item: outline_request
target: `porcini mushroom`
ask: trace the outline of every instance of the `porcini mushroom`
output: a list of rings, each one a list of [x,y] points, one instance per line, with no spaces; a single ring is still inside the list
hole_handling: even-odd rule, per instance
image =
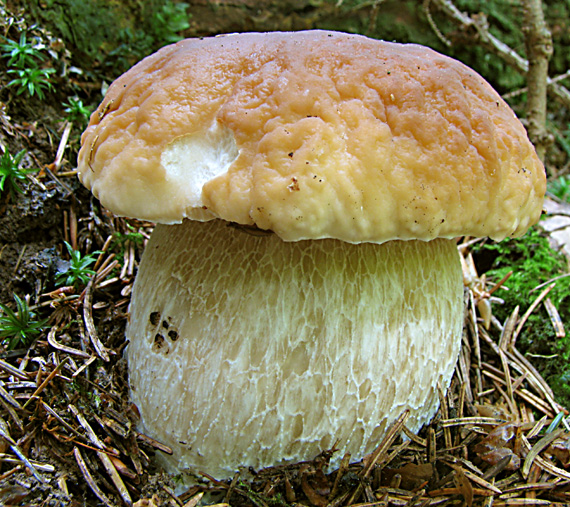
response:
[[[312,458],[338,441],[339,457],[349,451],[355,459],[362,457],[405,409],[411,412],[406,425],[415,432],[434,415],[438,405],[437,385],[448,386],[459,350],[463,318],[461,268],[454,238],[465,235],[500,238],[522,235],[540,216],[546,176],[523,127],[507,104],[480,76],[460,63],[422,46],[394,44],[336,32],[309,31],[292,33],[254,33],[181,41],[143,60],[112,84],[83,136],[79,162],[80,180],[114,213],[158,222],[144,253],[133,292],[127,335],[131,398],[140,411],[142,429],[175,451],[165,462],[170,471],[203,471],[222,479],[241,466],[255,468]]]

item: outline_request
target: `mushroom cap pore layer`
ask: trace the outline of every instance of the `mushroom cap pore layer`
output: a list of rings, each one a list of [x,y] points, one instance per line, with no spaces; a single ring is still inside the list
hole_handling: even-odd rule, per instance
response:
[[[510,108],[483,78],[459,62],[421,46],[390,43],[338,32],[308,31],[239,34],[201,39],[188,39],[162,49],[140,62],[112,84],[83,135],[78,167],[81,181],[114,213],[164,223],[179,223],[185,218],[204,220],[218,218],[273,231],[285,240],[335,238],[354,243],[410,239],[452,238],[461,235],[503,237],[522,235],[540,216],[545,188],[545,172],[523,127]]]

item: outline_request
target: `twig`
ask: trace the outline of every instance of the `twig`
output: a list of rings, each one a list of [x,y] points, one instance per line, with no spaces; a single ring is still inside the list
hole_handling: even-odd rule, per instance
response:
[[[69,230],[70,244],[74,250],[78,250],[77,239],[77,217],[75,209],[74,203],[72,202],[69,209]]]
[[[372,454],[371,458],[363,470],[360,475],[362,478],[366,478],[381,456],[386,453],[386,452],[394,440],[400,433],[409,415],[409,410],[406,410],[395,420],[389,428],[385,437]]]
[[[42,400],[42,407],[53,417],[69,431],[78,437],[83,440],[88,440],[85,436],[80,433],[74,428],[66,421],[54,410],[46,403]]]
[[[554,282],[542,291],[529,307],[521,319],[514,332],[512,338],[510,345],[512,348],[515,345],[517,338],[521,331],[524,325],[534,310],[546,295],[557,285]]]
[[[84,428],[89,439],[98,449],[96,453],[117,489],[121,497],[127,506],[132,505],[132,500],[110,457],[105,453],[110,451],[110,449],[102,443],[81,412],[74,406],[70,404],[69,408],[76,417],[83,428]]]
[[[72,374],[72,378],[73,378],[77,377],[80,373],[94,362],[97,358],[97,356],[93,355],[92,355],[87,361]]]
[[[75,458],[82,473],[86,481],[91,489],[98,498],[108,507],[115,507],[115,505],[100,489],[93,478],[78,448],[75,446],[73,450]]]
[[[24,424],[20,417],[18,415],[16,411],[11,405],[7,403],[3,397],[0,397],[0,404],[8,413],[20,431],[24,431]]]
[[[438,386],[437,386],[440,404],[440,409],[441,417],[445,420],[449,419],[449,414],[446,394],[438,382]],[[444,440],[446,448],[451,448],[452,446],[451,432],[450,431],[449,426],[443,426],[444,436]]]
[[[459,418],[446,419],[439,421],[443,428],[447,427],[469,425],[491,425],[496,426],[505,422],[505,419],[499,419],[488,417],[465,417]]]
[[[22,260],[24,254],[27,247],[27,245],[24,245],[21,250],[14,268],[13,270],[13,274],[16,275],[16,273],[17,273]]]
[[[65,126],[58,148],[54,165],[55,172],[57,172],[60,168],[64,153],[69,137],[71,131],[73,126],[71,122],[66,121]]]
[[[23,409],[21,405],[5,390],[3,386],[4,384],[1,380],[0,383],[0,398],[2,398],[13,407],[19,410]]]
[[[452,47],[452,42],[444,36],[437,26],[431,14],[430,7],[431,0],[424,0],[423,5],[424,12],[429,24],[433,31],[441,42],[448,47]]]
[[[69,354],[85,358],[89,358],[92,356],[85,352],[62,344],[56,341],[55,336],[56,330],[54,326],[48,333],[47,339],[49,344],[53,347]]]
[[[20,379],[21,380],[29,380],[30,378],[29,374],[26,373],[16,368],[2,359],[0,359],[0,370],[3,370],[9,374],[14,376]]]
[[[172,449],[167,446],[148,436],[142,433],[136,433],[136,437],[140,440],[147,444],[167,454],[172,455],[173,453]]]
[[[409,415],[409,410],[406,410],[392,423],[382,441],[376,448],[371,455],[366,465],[362,470],[359,475],[361,479],[365,479],[369,474],[382,455],[386,453],[392,443],[402,430],[404,426],[405,422]],[[361,481],[352,494],[347,504],[350,505],[359,497],[362,491],[363,484]]]
[[[101,264],[103,262],[104,256],[110,246],[111,243],[113,239],[113,235],[112,234],[107,237],[107,238],[102,248],[101,249],[97,259],[93,267],[93,271],[98,271]]]
[[[529,291],[529,293],[531,293],[544,287],[550,284],[551,283],[563,278],[570,277],[570,273],[564,273],[566,274],[559,275],[541,284],[540,284]]]
[[[85,295],[83,303],[83,313],[84,321],[87,333],[94,348],[100,358],[107,362],[110,360],[109,352],[99,339],[97,333],[93,320],[92,311],[92,298],[93,288],[97,277],[95,274],[90,280],[85,290]]]
[[[24,410],[29,404],[29,403],[39,395],[64,366],[68,359],[67,357],[62,360],[41,384],[23,406]]]
[[[462,30],[472,27],[476,30],[477,34],[482,45],[492,52],[500,57],[509,65],[517,70],[522,74],[526,75],[528,71],[529,67],[528,61],[522,57],[511,48],[490,33],[485,23],[480,19],[474,19],[462,12],[455,6],[451,0],[432,0],[448,17],[461,26]],[[548,92],[567,107],[570,107],[570,91],[548,77],[547,82]]]
[[[10,435],[8,430],[8,426],[4,420],[0,416],[0,437],[4,438],[12,450],[31,472],[37,480],[41,483],[45,483],[45,481],[32,464],[20,450],[18,446],[15,442]]]
[[[542,160],[544,159],[549,136],[546,129],[547,95],[548,63],[553,51],[551,34],[545,22],[541,0],[523,0],[524,25],[523,30],[528,61],[527,85],[529,90],[527,97],[527,115],[529,136],[536,148],[537,153]]]
[[[566,335],[565,329],[561,318],[555,306],[549,297],[544,300],[544,305],[550,318],[553,327],[557,338],[564,338]]]
[[[350,454],[348,453],[344,455],[336,475],[330,495],[331,498],[335,498],[340,486],[341,481],[345,474],[348,469],[350,462]],[[228,501],[229,501],[229,497],[226,497]]]
[[[192,497],[192,498],[185,503],[184,502],[184,507],[195,507],[197,506],[204,495],[204,492],[200,492]],[[225,502],[223,503],[227,503],[229,502]],[[230,491],[229,488],[228,491]]]
[[[464,475],[473,482],[499,495],[503,493],[501,490],[486,480],[472,472],[471,472],[456,464],[452,463],[448,463],[450,467],[456,470],[461,470]]]

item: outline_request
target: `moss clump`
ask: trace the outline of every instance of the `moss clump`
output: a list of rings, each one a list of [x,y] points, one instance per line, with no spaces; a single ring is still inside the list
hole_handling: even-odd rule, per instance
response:
[[[568,273],[568,263],[564,256],[550,247],[547,237],[538,228],[534,228],[521,238],[508,240],[498,243],[486,243],[473,250],[478,266],[484,266],[488,279],[497,282],[510,271],[514,272],[505,284],[510,290],[501,290],[496,294],[505,301],[504,305],[494,305],[493,314],[503,323],[518,305],[522,314],[540,293],[541,289],[535,290],[538,286],[560,276]],[[533,311],[517,341],[517,346],[532,362],[547,380],[562,405],[570,406],[570,327],[565,338],[557,338],[546,309],[542,304]],[[549,292],[548,296],[558,310],[563,323],[570,323],[570,276],[555,280],[556,286]]]
[[[31,15],[64,39],[82,64],[82,68],[96,67],[117,76],[141,59],[164,45],[175,42],[183,38],[183,32],[190,27],[189,20],[192,16],[188,11],[189,4],[178,1],[150,0],[143,2],[136,0],[93,0],[89,1],[79,0],[28,0],[23,3],[29,8]]]

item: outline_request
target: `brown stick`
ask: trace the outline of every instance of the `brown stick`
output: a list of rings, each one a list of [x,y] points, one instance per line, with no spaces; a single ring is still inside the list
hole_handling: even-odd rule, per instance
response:
[[[546,129],[547,95],[548,63],[553,51],[551,34],[545,22],[541,0],[523,0],[524,23],[523,30],[528,61],[527,83],[528,89],[527,108],[528,130],[530,139],[535,146],[539,156],[543,161],[549,139]]]
[[[522,73],[526,74],[529,68],[529,64],[527,60],[523,58],[510,47],[491,34],[483,22],[478,18],[473,19],[468,15],[462,12],[453,4],[452,0],[433,0],[433,4],[437,5],[451,20],[457,24],[464,30],[472,26],[476,31],[480,44],[491,52],[499,56],[510,66]],[[548,92],[560,102],[566,106],[570,106],[570,91],[553,79],[547,78]]]

